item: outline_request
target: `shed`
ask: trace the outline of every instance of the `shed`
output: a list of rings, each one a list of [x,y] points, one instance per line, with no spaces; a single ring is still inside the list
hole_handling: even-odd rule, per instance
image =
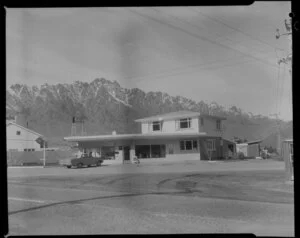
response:
[[[259,140],[255,141],[247,142],[248,146],[248,155],[246,156],[251,157],[259,157],[260,155],[260,144],[262,141],[263,140]]]
[[[294,170],[293,145],[293,139],[287,139],[282,142],[282,153],[283,159],[285,163],[285,169],[286,179],[289,180],[293,180],[294,174]]]
[[[241,152],[243,153],[245,157],[259,157],[260,155],[260,143],[263,141],[261,140],[255,140],[257,141],[252,141],[244,143],[236,144],[237,152]]]

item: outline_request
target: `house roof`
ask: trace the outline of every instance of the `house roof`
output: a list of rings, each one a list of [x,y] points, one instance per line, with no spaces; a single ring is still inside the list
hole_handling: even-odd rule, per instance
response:
[[[161,114],[149,117],[138,119],[134,121],[137,122],[147,122],[164,120],[173,119],[177,119],[191,117],[197,117],[201,116],[206,117],[219,119],[224,120],[227,118],[215,116],[205,114],[201,114],[198,112],[190,111],[182,110],[184,111],[179,111],[163,114]]]
[[[231,143],[236,144],[236,142],[234,142],[234,141],[223,137],[222,139],[226,141]]]
[[[16,127],[22,128],[22,129],[34,134],[38,135],[40,137],[44,137],[44,136],[34,131],[20,125],[15,123],[15,122],[10,121],[6,123],[6,126],[13,125],[18,126]]]
[[[252,141],[240,143],[237,143],[237,145],[247,145],[258,144],[262,142],[264,140],[255,140],[257,141]]]
[[[163,114],[161,114],[149,117],[138,119],[134,121],[138,122],[142,122],[157,121],[171,119],[176,119],[190,117],[196,117],[200,116],[200,114],[199,112],[187,111],[178,111],[169,113]]]
[[[247,142],[245,143],[249,145],[252,144],[258,144],[262,142],[264,140],[258,140],[254,141]]]
[[[200,132],[202,133],[167,133],[139,134],[127,134],[107,135],[87,136],[81,136],[65,137],[64,140],[69,141],[77,142],[90,141],[115,141],[120,140],[141,139],[161,139],[180,138],[191,138],[204,137],[208,135],[204,132]]]

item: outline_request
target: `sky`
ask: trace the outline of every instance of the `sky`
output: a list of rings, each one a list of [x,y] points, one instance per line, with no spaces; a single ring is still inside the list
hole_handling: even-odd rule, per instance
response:
[[[276,27],[282,34],[286,31],[284,21],[291,11],[291,2],[267,2],[256,2],[250,6],[184,7],[115,7],[107,8],[38,8],[6,9],[6,47],[7,87],[15,83],[39,86],[43,84],[71,83],[77,81],[90,82],[97,78],[105,78],[112,81],[117,81],[124,88],[139,88],[145,92],[154,91],[165,92],[173,96],[181,96],[208,103],[216,102],[228,109],[234,104],[245,112],[267,116],[279,112],[279,118],[292,121],[291,80],[289,65],[277,63],[279,59],[291,53],[290,40],[285,36],[275,39]]]

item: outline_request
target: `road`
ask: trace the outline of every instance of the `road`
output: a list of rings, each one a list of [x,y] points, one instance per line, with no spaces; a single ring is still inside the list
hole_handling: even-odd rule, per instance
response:
[[[277,162],[254,162],[239,162],[208,164],[198,163],[193,165],[189,164],[150,165],[137,167],[129,165],[68,170],[63,168],[16,168],[8,169],[8,191],[10,235],[33,235],[108,234],[116,233],[125,234],[188,233],[253,233],[257,235],[280,236],[294,236],[294,203],[292,186],[284,182],[282,164]],[[245,164],[250,168],[239,171]]]

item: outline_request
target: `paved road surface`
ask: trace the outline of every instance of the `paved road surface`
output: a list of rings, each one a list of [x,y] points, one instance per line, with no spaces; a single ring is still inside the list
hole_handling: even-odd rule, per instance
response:
[[[215,162],[203,161],[188,161],[184,163],[180,162],[161,162],[160,164],[149,161],[145,162],[141,160],[140,168],[131,164],[117,165],[109,165],[103,166],[100,170],[97,168],[91,168],[88,171],[89,174],[115,174],[138,173],[177,173],[198,172],[221,171],[236,171],[259,170],[284,170],[284,163],[280,161],[264,160],[251,160],[239,162],[227,162],[219,161]],[[86,169],[69,169],[53,167],[46,168],[38,167],[31,167],[27,168],[21,167],[8,167],[8,174],[9,178],[14,177],[22,177],[46,175],[52,176],[61,175],[62,173],[66,175],[86,175]]]
[[[229,171],[228,165],[207,165],[205,173],[198,171],[205,166],[199,166],[197,173],[194,165],[192,172],[177,173],[180,166],[186,170],[188,165],[160,166],[160,173],[146,173],[142,171],[155,166],[125,167],[92,168],[73,170],[69,170],[57,168],[45,169],[9,169],[8,187],[10,234],[22,235],[31,234],[39,235],[46,234],[67,234],[148,233],[254,233],[258,235],[294,236],[294,220],[293,193],[292,187],[282,180],[283,172],[279,167],[266,170],[235,172]],[[275,167],[279,165],[270,162],[268,168]],[[262,168],[266,162],[262,163],[258,162],[256,166]],[[241,164],[233,164],[230,169],[242,166]],[[132,173],[121,173],[125,170]],[[22,176],[17,176],[16,170]],[[106,174],[107,171],[115,173]],[[41,175],[43,170],[46,175]]]

